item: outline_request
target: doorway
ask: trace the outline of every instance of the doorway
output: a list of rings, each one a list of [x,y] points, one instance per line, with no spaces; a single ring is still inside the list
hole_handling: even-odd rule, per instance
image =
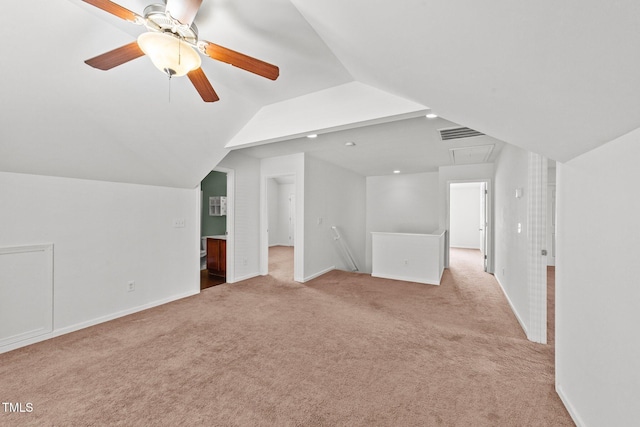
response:
[[[450,182],[448,188],[449,203],[448,216],[448,235],[449,257],[456,256],[460,249],[471,252],[477,252],[478,256],[472,259],[478,259],[483,271],[490,272],[490,263],[491,259],[490,248],[490,210],[488,180],[476,181]]]
[[[234,268],[234,196],[234,170],[217,167],[208,174],[201,183],[200,247],[200,284],[201,290],[225,283],[233,283],[235,279]]]
[[[283,175],[266,178],[267,229],[268,245],[268,274],[284,280],[293,280],[294,274],[294,258],[296,214],[296,198],[295,194],[296,188],[295,175]]]

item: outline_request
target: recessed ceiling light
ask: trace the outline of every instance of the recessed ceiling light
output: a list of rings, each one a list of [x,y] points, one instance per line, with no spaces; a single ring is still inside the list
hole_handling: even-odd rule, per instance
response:
[[[356,143],[351,141],[347,142],[346,141],[345,146],[347,146],[352,147],[356,145]]]
[[[398,174],[402,171],[398,170],[394,170],[393,172],[394,174]]]
[[[427,114],[426,113],[426,117],[430,119],[436,118],[439,116],[436,114],[431,112]]]
[[[310,134],[306,136],[308,137],[306,138],[312,138],[310,139],[317,138],[318,135],[316,134]]]

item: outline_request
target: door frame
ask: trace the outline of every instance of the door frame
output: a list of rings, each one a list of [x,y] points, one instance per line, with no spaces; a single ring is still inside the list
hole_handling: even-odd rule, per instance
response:
[[[223,167],[215,167],[213,171],[225,173],[227,177],[227,194],[226,237],[226,283],[234,283],[235,281],[235,170]]]
[[[450,230],[451,200],[450,194],[451,184],[466,183],[485,183],[486,195],[485,202],[486,208],[485,223],[486,221],[485,231],[485,241],[486,253],[485,272],[492,274],[494,273],[493,228],[493,194],[492,179],[478,179],[448,180],[446,183],[446,190],[445,201],[446,205],[445,226],[447,232],[445,242],[445,267],[449,267],[450,257],[450,238],[449,234]]]
[[[302,275],[303,267],[302,263],[303,257],[302,255],[304,238],[303,225],[301,222],[299,213],[302,212],[301,197],[298,197],[300,184],[298,176],[295,172],[284,172],[266,175],[262,175],[261,180],[261,206],[260,233],[261,237],[260,242],[260,275],[269,275],[269,259],[268,210],[268,180],[285,176],[294,178],[294,186],[296,218],[294,240],[294,273],[293,280],[301,283],[303,282]]]

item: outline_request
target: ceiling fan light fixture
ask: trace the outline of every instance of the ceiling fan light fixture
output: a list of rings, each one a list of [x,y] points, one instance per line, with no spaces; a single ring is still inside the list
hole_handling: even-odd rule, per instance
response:
[[[188,44],[176,37],[167,34],[156,32],[145,32],[138,37],[137,41],[140,48],[151,60],[154,65],[161,71],[171,77],[176,76],[183,76],[201,66],[201,59],[199,54]]]

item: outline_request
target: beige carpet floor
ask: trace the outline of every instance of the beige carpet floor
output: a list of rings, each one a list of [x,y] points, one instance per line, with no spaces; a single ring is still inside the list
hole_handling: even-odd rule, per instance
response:
[[[459,251],[454,255],[440,287],[372,278],[368,275],[335,271],[303,285],[278,276],[287,269],[273,267],[271,275],[230,285],[225,284],[206,289],[199,295],[0,355],[0,399],[4,402],[31,402],[34,408],[30,413],[7,414],[0,411],[0,426],[96,426],[109,425],[132,426],[564,426],[574,425],[554,390],[553,346],[528,342],[493,277],[481,271],[474,251]]]

